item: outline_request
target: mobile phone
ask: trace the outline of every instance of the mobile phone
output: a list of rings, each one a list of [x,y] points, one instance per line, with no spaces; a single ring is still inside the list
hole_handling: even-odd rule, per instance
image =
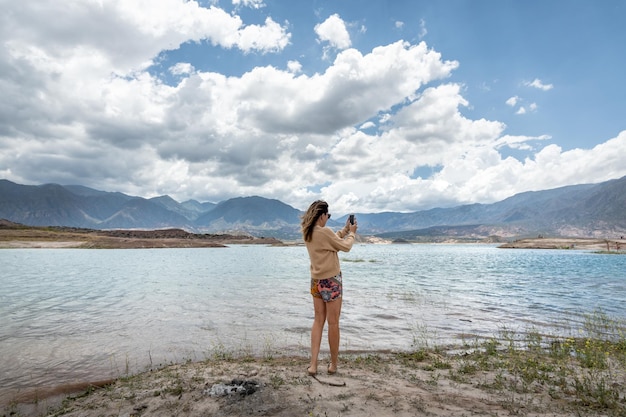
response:
[[[349,220],[350,224],[354,225],[355,217],[355,215],[354,214],[350,214],[349,216]]]

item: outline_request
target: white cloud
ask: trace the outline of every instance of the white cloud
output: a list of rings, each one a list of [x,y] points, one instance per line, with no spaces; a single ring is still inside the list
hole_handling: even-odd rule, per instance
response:
[[[521,106],[516,110],[515,114],[519,115],[523,115],[528,113],[528,111],[533,112],[537,111],[538,107],[537,103],[532,103],[527,106]],[[519,96],[513,96],[508,99],[505,102],[508,106],[513,107],[517,106],[522,100]]]
[[[0,20],[0,104],[0,176],[21,183],[79,183],[96,188],[144,196],[167,194],[178,200],[220,201],[231,197],[256,194],[279,199],[298,208],[306,208],[313,198],[327,198],[337,213],[417,209],[476,202],[492,202],[522,191],[542,189],[586,181],[597,182],[626,175],[626,132],[592,149],[561,150],[545,136],[509,135],[500,121],[468,118],[461,111],[470,105],[460,85],[447,80],[460,63],[443,60],[441,54],[425,45],[398,41],[362,52],[349,47],[349,35],[343,41],[346,46],[322,71],[311,73],[300,62],[286,57],[276,65],[253,66],[237,75],[202,70],[191,58],[171,65],[167,71],[176,76],[169,86],[150,66],[162,51],[175,49],[185,42],[203,42],[244,54],[259,52],[253,58],[263,58],[264,53],[283,50],[290,38],[286,30],[267,17],[263,26],[250,25],[214,6],[205,9],[194,2],[156,0],[151,3],[103,1],[102,6],[87,2],[41,2],[7,3]],[[317,33],[340,46],[343,21],[338,17]],[[439,167],[431,178],[413,178],[418,167]],[[502,156],[505,147],[527,152],[526,160]],[[522,100],[515,95],[505,102],[514,109]],[[526,106],[527,112],[538,109],[534,102]],[[54,15],[63,26],[45,18]]]
[[[425,20],[421,18],[420,22],[420,26],[419,39],[423,39],[427,34],[428,33]]]
[[[194,68],[191,64],[187,63],[178,63],[176,64],[170,68],[170,72],[174,75],[187,75],[193,73],[194,69]]]
[[[302,65],[297,61],[288,61],[287,66],[290,72],[296,74],[302,71]]]
[[[541,80],[537,79],[535,79],[531,82],[525,82],[524,84],[527,86],[536,88],[545,91],[551,90],[554,86],[551,84],[544,84]]]
[[[263,0],[232,0],[232,4],[237,7],[242,6],[249,7],[254,9],[258,9],[262,8],[266,6]]]
[[[532,103],[527,106],[520,106],[516,112],[515,114],[519,115],[523,115],[528,113],[529,112],[536,112],[538,108],[538,106],[536,103]]]
[[[517,104],[519,100],[519,97],[515,96],[513,96],[506,100],[506,104],[512,107],[515,107]]]
[[[101,94],[107,90],[106,84],[113,83],[112,77],[134,77],[151,66],[156,56],[162,51],[176,49],[184,42],[206,41],[224,48],[238,48],[246,53],[256,51],[263,53],[280,51],[288,44],[291,34],[268,18],[263,26],[244,24],[240,18],[215,7],[202,8],[194,1],[183,2],[174,0],[134,1],[111,0],[101,2],[68,1],[64,3],[40,1],[21,4],[5,3],[0,23],[0,38],[5,46],[3,60],[12,66],[11,74],[5,76],[6,85],[4,93],[18,96],[20,101],[34,101],[45,106],[54,104],[29,96],[29,89],[44,86],[46,97],[53,100],[76,93],[76,117],[81,117],[81,111],[92,106],[103,106]],[[30,79],[18,78],[20,74],[30,74]],[[146,75],[138,75],[144,80]],[[29,87],[30,80],[35,84]],[[99,102],[90,102],[91,98]]]
[[[345,49],[351,47],[351,40],[344,21],[340,17],[338,14],[333,14],[323,22],[315,26],[315,31],[320,41],[327,42],[333,47],[339,49]]]
[[[505,146],[515,149],[523,149],[530,150],[534,148],[528,144],[528,142],[537,141],[543,141],[551,139],[551,136],[547,135],[543,135],[536,137],[522,136],[518,136],[504,135],[497,140],[496,145],[496,150]]]
[[[285,32],[285,29],[269,17],[265,19],[265,26],[255,25],[249,25],[243,28],[238,31],[238,38],[235,44],[244,51],[248,52],[257,50],[264,52],[277,52],[285,48],[289,42],[290,35]]]
[[[396,21],[395,24],[395,28],[398,29],[402,29],[404,26],[404,22],[400,21]]]

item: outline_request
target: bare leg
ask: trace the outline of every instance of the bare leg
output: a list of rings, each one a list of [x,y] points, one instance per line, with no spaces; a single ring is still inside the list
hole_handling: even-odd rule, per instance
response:
[[[317,373],[317,364],[321,343],[322,335],[326,319],[327,310],[326,303],[321,298],[313,297],[315,316],[311,331],[311,359],[308,371],[310,373]]]
[[[331,363],[328,369],[330,373],[336,372],[337,368],[340,337],[339,321],[342,303],[342,298],[326,303],[327,318],[328,324],[328,337],[331,359]]]

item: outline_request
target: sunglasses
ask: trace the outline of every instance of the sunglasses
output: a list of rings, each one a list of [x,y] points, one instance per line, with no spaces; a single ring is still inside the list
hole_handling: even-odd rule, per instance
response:
[[[331,214],[330,213],[326,213],[328,219],[332,218],[331,217]]]

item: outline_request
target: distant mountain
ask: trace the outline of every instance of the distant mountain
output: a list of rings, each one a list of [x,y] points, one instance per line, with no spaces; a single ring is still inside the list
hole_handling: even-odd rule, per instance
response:
[[[227,231],[231,233],[239,231],[243,231],[257,235],[270,234],[274,237],[280,238],[293,237],[299,235],[300,211],[288,205],[277,200],[271,200],[256,196],[235,198],[219,203],[215,208],[207,212],[198,218],[195,223],[198,229],[207,232]]]
[[[579,237],[601,237],[626,235],[626,177],[617,180],[613,180],[598,184],[589,184],[570,186],[549,190],[521,193],[492,204],[476,204],[447,208],[439,208],[411,213],[391,213],[364,215],[359,215],[359,226],[376,228],[381,237],[393,238],[398,237],[411,240],[422,240],[424,236],[432,235],[434,227],[440,227],[440,236],[455,236],[465,229],[467,235],[479,237],[493,236],[512,237],[543,235]]]
[[[104,219],[99,223],[97,228],[102,229],[126,229],[130,228],[149,229],[155,229],[168,228],[174,225],[184,229],[193,229],[193,222],[175,211],[169,210],[158,203],[138,197],[135,197],[124,204],[111,216]]]
[[[203,204],[195,201],[190,201],[183,203],[179,203],[169,196],[160,196],[149,199],[155,203],[156,203],[165,209],[174,213],[176,213],[184,217],[188,220],[194,221],[205,212],[212,210],[216,205],[212,203],[207,203]]]
[[[99,229],[130,228],[162,228],[175,226],[183,228],[193,228],[193,222],[175,211],[167,208],[162,204],[138,197],[134,197],[116,192],[104,192],[77,185],[65,186],[50,184],[35,186],[19,185],[6,180],[0,180],[0,217],[19,223],[34,226],[66,226]]]
[[[216,207],[216,203],[204,202],[206,203],[201,203],[195,200],[188,200],[180,204],[185,208],[192,212],[197,213],[198,216],[202,214],[211,210]]]
[[[18,223],[35,226],[64,226],[100,229],[144,229],[181,228],[192,232],[215,233],[237,233],[286,239],[300,238],[300,211],[280,201],[256,196],[235,198],[218,203],[202,203],[194,200],[178,203],[167,195],[146,199],[115,192],[105,192],[78,185],[47,184],[35,186],[20,185],[6,180],[0,180],[0,217]],[[574,185],[550,190],[521,193],[492,204],[475,204],[405,213],[389,212],[370,214],[357,214],[360,234],[416,241],[442,240],[447,237],[481,239],[493,236],[505,238],[543,235],[577,237],[593,237],[626,236],[626,177],[597,184]],[[329,225],[337,229],[345,223],[346,217],[332,220]]]
[[[84,211],[84,198],[58,185],[52,184],[37,186],[28,186],[20,185],[4,180],[0,180],[0,217],[19,223],[30,225],[59,225],[70,224],[85,228],[89,222]]]

